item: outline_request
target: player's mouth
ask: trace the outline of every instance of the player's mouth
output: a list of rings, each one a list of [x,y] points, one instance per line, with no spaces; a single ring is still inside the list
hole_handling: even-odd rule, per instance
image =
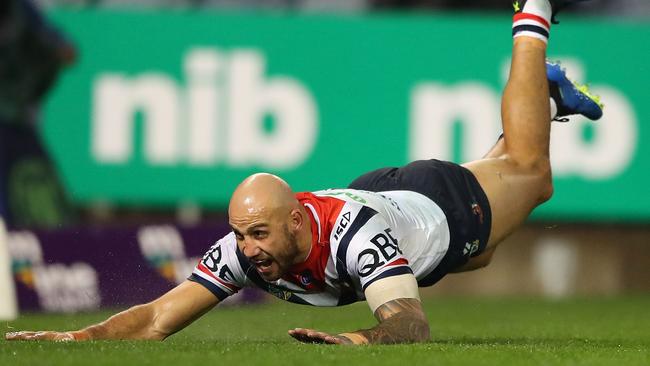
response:
[[[273,261],[270,259],[266,259],[262,260],[252,260],[252,262],[255,266],[258,272],[262,273],[266,273],[270,272]]]

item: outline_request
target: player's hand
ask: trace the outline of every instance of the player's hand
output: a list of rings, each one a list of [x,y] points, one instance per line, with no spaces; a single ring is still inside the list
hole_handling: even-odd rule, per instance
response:
[[[299,341],[305,343],[332,344],[356,344],[351,339],[345,336],[341,335],[333,335],[323,332],[311,329],[297,328],[288,331],[289,335]]]
[[[11,332],[5,334],[5,339],[9,341],[24,340],[30,341],[31,340],[40,340],[62,342],[66,342],[80,340],[79,338],[76,338],[74,333],[72,332],[40,331],[22,331],[18,332]]]

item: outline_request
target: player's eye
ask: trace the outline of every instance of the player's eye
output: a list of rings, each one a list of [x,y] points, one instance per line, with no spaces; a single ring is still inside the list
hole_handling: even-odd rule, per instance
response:
[[[267,233],[265,231],[257,230],[253,232],[253,236],[257,239],[262,239],[267,237]]]

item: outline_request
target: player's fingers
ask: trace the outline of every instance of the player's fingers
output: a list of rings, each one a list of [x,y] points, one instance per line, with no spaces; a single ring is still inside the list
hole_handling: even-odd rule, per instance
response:
[[[306,334],[306,330],[300,328],[296,328],[288,331],[289,335],[295,339],[301,342],[309,342],[309,340]]]
[[[310,329],[295,328],[294,330],[289,330],[288,334],[297,340],[305,343],[325,343],[324,337],[328,334]]]
[[[312,333],[316,331],[312,329],[299,328],[295,328],[291,330],[289,330],[289,334],[294,335],[308,336],[309,333]]]
[[[291,334],[289,335],[298,341],[303,342],[308,342],[307,338],[304,336],[300,334]]]
[[[307,334],[310,338],[314,339],[323,340],[324,342],[325,338],[326,338],[330,336],[329,334],[323,332],[317,331],[312,331]]]
[[[306,335],[293,335],[292,337],[297,340],[304,343],[322,343],[322,341],[317,339],[312,338]]]
[[[347,342],[341,338],[340,337],[332,336],[328,336],[324,338],[325,343],[330,344],[334,344],[338,345],[343,344],[347,344]]]
[[[52,340],[54,340],[57,342],[69,342],[74,341],[76,340],[72,333],[66,332],[64,333],[58,333],[56,337]]]
[[[333,340],[331,335],[327,333],[318,331],[312,331],[307,334],[310,339],[311,339],[313,343],[320,343],[335,344],[335,341]]]
[[[74,341],[74,336],[70,333],[66,332],[64,333],[60,332],[44,331],[23,331],[19,332],[11,332],[5,334],[5,340],[39,340],[62,341]]]
[[[288,331],[288,334],[294,338],[301,337],[305,336],[308,330],[300,328],[296,328]]]
[[[38,332],[30,332],[22,337],[22,339],[27,340],[52,340],[53,336],[52,332],[44,331],[40,331]]]
[[[24,340],[28,338],[26,337],[30,337],[36,333],[37,332],[27,331],[22,331],[18,332],[10,332],[5,334],[5,339],[8,340]]]
[[[39,331],[41,332],[36,332],[29,336],[28,337],[27,339],[32,340],[55,340],[59,337],[59,333],[58,332],[46,331]]]

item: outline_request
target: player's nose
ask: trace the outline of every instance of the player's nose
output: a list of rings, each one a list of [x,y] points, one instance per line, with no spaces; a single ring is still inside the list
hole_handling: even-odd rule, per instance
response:
[[[243,254],[248,258],[252,259],[259,255],[262,251],[249,239],[245,239],[243,243]]]

